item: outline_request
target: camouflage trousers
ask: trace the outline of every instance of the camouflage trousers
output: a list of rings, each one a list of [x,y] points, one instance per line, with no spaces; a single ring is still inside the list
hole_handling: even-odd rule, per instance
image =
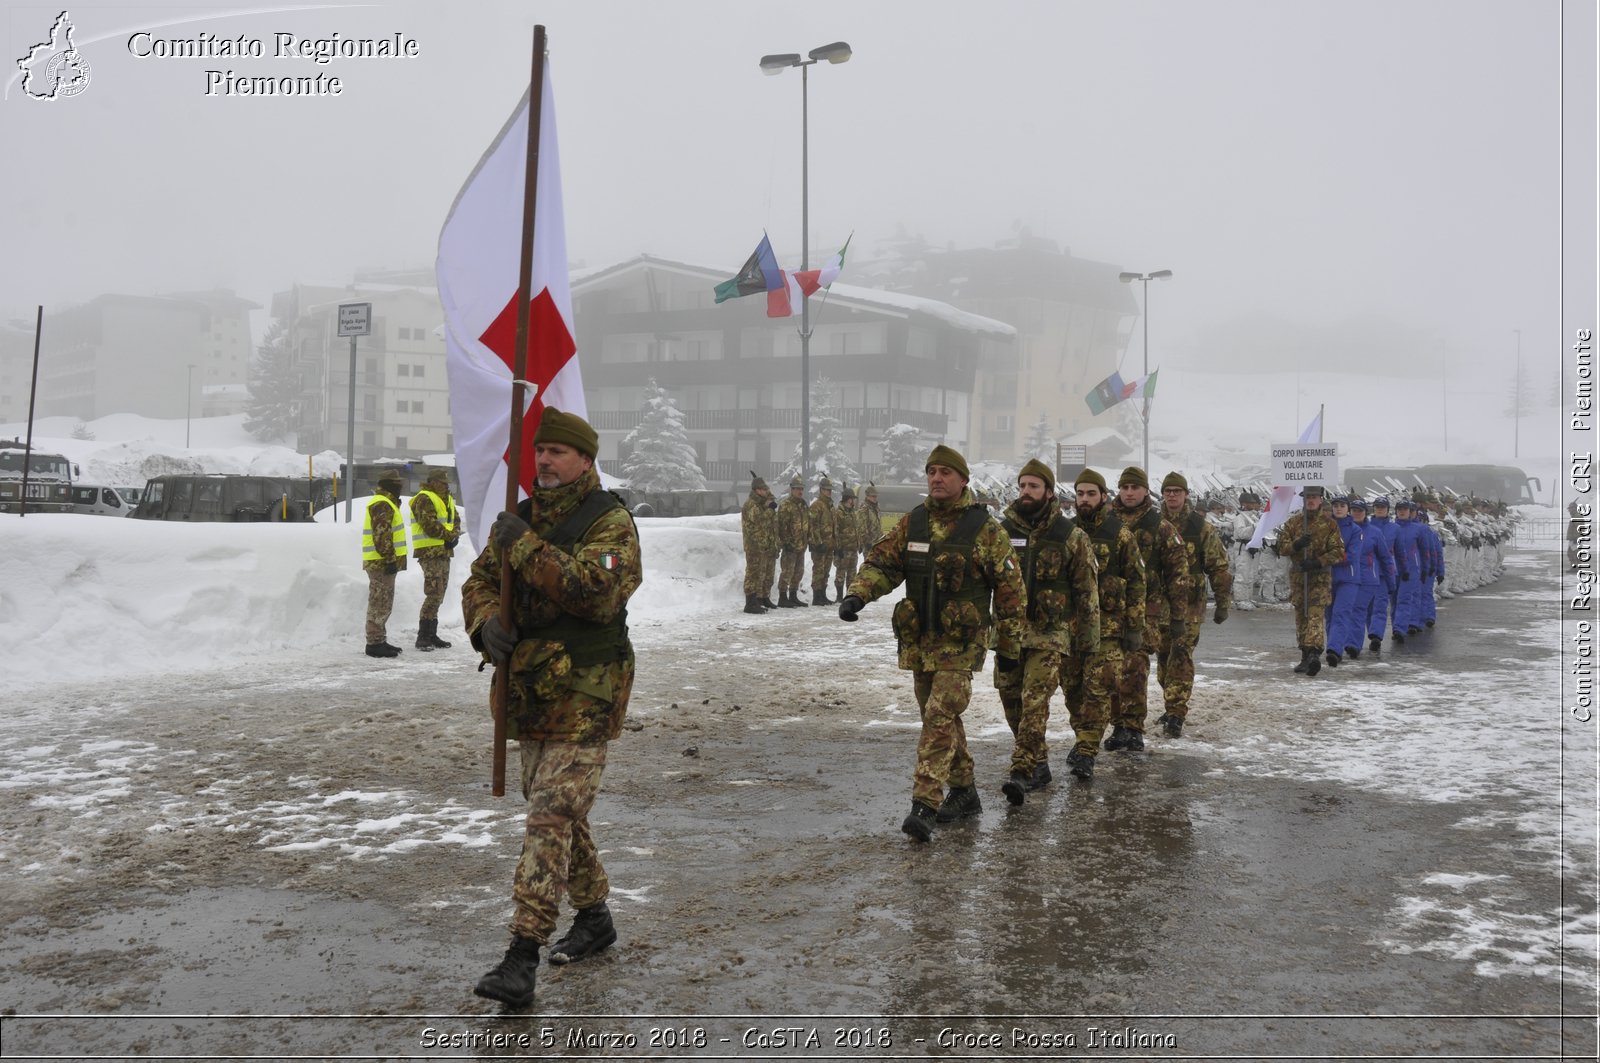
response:
[[[366,640],[369,645],[386,642],[386,625],[393,608],[396,575],[368,571],[369,593],[365,625]]]
[[[1006,721],[1015,738],[1009,771],[1031,775],[1037,765],[1046,762],[1048,755],[1046,733],[1049,717],[1049,704],[1059,682],[1062,655],[1058,651],[1042,648],[1023,649],[1020,666],[1007,672],[994,671],[994,683],[1002,704]]]
[[[836,555],[834,579],[835,583],[847,586],[855,577],[859,569],[860,553],[854,550],[847,550]]]
[[[810,551],[812,568],[811,575],[811,585],[814,591],[820,588],[826,589],[834,555],[831,548],[823,546],[811,546]]]
[[[419,615],[421,620],[435,620],[447,589],[450,569],[450,559],[446,556],[419,557],[416,559],[423,573],[423,584],[424,598]]]
[[[769,596],[771,590],[776,556],[766,552],[755,552],[747,551],[745,558],[745,571],[743,585],[743,594],[761,597]]]
[[[1111,715],[1112,693],[1119,681],[1122,667],[1122,653],[1118,639],[1114,637],[1101,640],[1097,649],[1090,655],[1075,652],[1061,658],[1060,679],[1076,740],[1075,751],[1082,754],[1095,755]]]
[[[1312,599],[1313,604],[1307,608],[1305,595],[1295,595],[1292,599],[1295,620],[1297,644],[1299,648],[1323,650],[1326,642],[1326,623],[1327,607],[1326,603],[1317,603],[1315,594]]]
[[[1186,717],[1194,679],[1194,650],[1197,645],[1204,606],[1202,602],[1191,606],[1190,616],[1185,620],[1183,637],[1175,641],[1164,631],[1158,647],[1157,664],[1158,681],[1163,691],[1165,713],[1181,719]]]
[[[514,912],[510,926],[513,933],[546,944],[557,921],[561,896],[565,892],[574,908],[586,908],[606,899],[610,886],[591,835],[588,816],[599,788],[607,753],[606,743],[520,741],[522,791],[528,803],[522,852],[515,871],[513,890]]]
[[[804,571],[805,552],[804,548],[784,546],[782,550],[781,557],[780,592],[791,596],[798,590]]]
[[[913,672],[914,690],[922,721],[913,786],[913,799],[937,809],[942,802],[946,783],[952,788],[973,786],[974,766],[968,750],[961,716],[969,704],[971,693],[971,673],[964,670],[918,671]]]
[[[1120,726],[1143,734],[1148,713],[1148,680],[1150,668],[1150,654],[1142,649],[1135,651],[1123,651],[1121,667],[1117,683],[1113,690],[1110,722],[1115,726]]]

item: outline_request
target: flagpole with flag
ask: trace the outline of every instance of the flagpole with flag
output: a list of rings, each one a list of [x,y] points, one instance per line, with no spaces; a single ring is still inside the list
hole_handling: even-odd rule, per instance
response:
[[[1300,500],[1294,486],[1274,486],[1267,508],[1263,513],[1246,548],[1257,549],[1261,548],[1265,538],[1283,524],[1291,513],[1299,508]],[[1297,443],[1323,442],[1323,406],[1319,405],[1319,413],[1305,428],[1297,439]]]

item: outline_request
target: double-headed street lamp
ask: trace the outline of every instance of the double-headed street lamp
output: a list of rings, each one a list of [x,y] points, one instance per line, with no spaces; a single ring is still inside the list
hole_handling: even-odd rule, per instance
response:
[[[1143,376],[1148,377],[1149,373],[1148,346],[1148,282],[1153,279],[1169,279],[1173,275],[1171,270],[1160,270],[1145,274],[1134,272],[1121,272],[1118,277],[1121,282],[1130,283],[1136,280],[1142,282],[1143,290],[1143,307],[1144,329]],[[1144,468],[1148,476],[1150,472],[1149,461],[1149,399],[1145,398],[1142,413],[1144,432],[1143,452]]]
[[[809,270],[808,161],[808,67],[822,61],[836,64],[848,61],[852,54],[850,46],[842,41],[812,49],[804,59],[797,53],[772,54],[761,57],[760,67],[765,75],[777,75],[791,67],[800,67],[802,74],[802,253],[801,270]],[[801,298],[802,320],[800,329],[802,390],[801,395],[801,458],[800,473],[803,480],[809,477],[810,406],[809,395],[809,343],[811,332],[809,321],[809,299]]]

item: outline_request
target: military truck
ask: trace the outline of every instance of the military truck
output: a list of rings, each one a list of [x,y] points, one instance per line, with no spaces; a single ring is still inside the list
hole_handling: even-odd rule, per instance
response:
[[[132,514],[135,518],[187,522],[311,522],[316,511],[334,504],[334,480],[330,477],[315,478],[217,474],[196,475],[174,474],[148,479],[140,501]]]
[[[16,512],[20,510],[23,495],[24,467],[26,461],[27,497],[26,512],[71,512],[73,503],[71,493],[74,477],[82,474],[64,455],[32,451],[19,439],[9,441],[0,440],[0,512]]]

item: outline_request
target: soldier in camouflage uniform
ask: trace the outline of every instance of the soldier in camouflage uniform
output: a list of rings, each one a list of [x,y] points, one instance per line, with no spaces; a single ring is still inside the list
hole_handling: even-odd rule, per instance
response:
[[[769,600],[773,569],[778,552],[776,503],[766,482],[752,471],[751,492],[741,511],[741,524],[745,557],[745,572],[743,588],[745,596],[744,613],[760,615],[777,605]]]
[[[836,514],[836,532],[834,584],[837,601],[844,597],[844,588],[857,574],[860,557],[861,526],[860,521],[861,512],[857,507],[857,495],[847,482],[843,484],[840,507]]]
[[[1316,675],[1320,670],[1325,641],[1325,613],[1332,600],[1332,567],[1345,561],[1345,545],[1337,521],[1323,509],[1324,489],[1318,486],[1305,486],[1301,492],[1305,508],[1290,515],[1279,529],[1277,552],[1290,560],[1291,600],[1294,608],[1297,638],[1302,657],[1293,671],[1310,676]]]
[[[1141,648],[1131,651],[1124,649],[1122,670],[1112,700],[1112,734],[1102,745],[1105,750],[1143,751],[1147,707],[1150,654],[1156,651],[1171,628],[1173,615],[1182,615],[1188,606],[1192,587],[1187,552],[1178,529],[1166,518],[1151,496],[1145,470],[1131,465],[1120,475],[1116,513],[1133,532],[1143,560],[1146,585],[1145,626]]]
[[[400,492],[403,488],[403,481],[397,469],[385,469],[378,478],[376,493],[367,505],[363,533],[362,566],[369,580],[369,594],[365,625],[366,655],[373,657],[392,657],[401,654],[400,648],[387,642],[386,625],[393,608],[396,574],[407,566],[408,542],[405,520],[400,515]]]
[[[803,500],[803,480],[797,475],[790,481],[788,497],[782,501],[777,512],[777,537],[782,552],[778,607],[802,607],[810,604],[797,598],[797,593],[803,573],[809,531],[806,505]]]
[[[429,471],[422,487],[411,500],[412,550],[424,575],[424,598],[420,611],[416,648],[425,651],[450,647],[451,643],[438,637],[438,610],[448,586],[451,558],[460,536],[459,513],[449,491],[448,472],[436,467]]]
[[[976,502],[967,486],[970,475],[963,456],[942,444],[932,450],[926,463],[928,497],[874,544],[839,609],[840,618],[852,622],[867,602],[881,598],[904,580],[908,593],[895,607],[891,623],[899,646],[899,667],[913,672],[914,692],[922,717],[911,811],[900,828],[916,842],[931,840],[933,824],[977,815],[981,810],[961,717],[970,700],[972,673],[982,668],[986,647],[992,644],[998,654],[1017,660],[1025,621],[1025,591],[1017,559],[1003,528]]]
[[[594,462],[598,441],[594,429],[581,418],[546,407],[535,436],[536,487],[515,514],[501,513],[463,588],[463,614],[473,646],[510,673],[507,732],[520,743],[522,792],[527,800],[526,830],[513,885],[512,943],[501,962],[477,983],[476,994],[520,1008],[532,1002],[539,952],[555,928],[562,893],[578,911],[570,931],[550,948],[550,962],[561,965],[597,953],[614,942],[617,935],[605,902],[610,888],[587,821],[606,762],[607,743],[620,734],[634,678],[634,655],[627,629],[627,602],[643,578],[638,535],[631,516],[615,495],[602,489]],[[513,573],[513,624],[509,629],[500,617],[501,555],[506,557]]]
[[[1027,791],[1040,789],[1051,781],[1046,738],[1050,701],[1060,681],[1063,658],[1075,648],[1081,654],[1090,655],[1099,644],[1100,614],[1097,568],[1089,538],[1063,516],[1055,494],[1055,479],[1051,468],[1035,458],[1024,465],[1018,475],[1019,498],[1005,511],[1002,523],[1021,565],[1027,605],[1019,659],[997,654],[994,681],[1014,743],[1009,775],[1001,790],[1012,805],[1022,805]]]
[[[873,483],[869,482],[863,494],[860,509],[860,519],[862,528],[861,551],[866,552],[883,533],[878,503],[878,493]]]
[[[1077,527],[1090,538],[1097,565],[1100,610],[1099,639],[1093,644],[1080,637],[1080,645],[1090,646],[1090,651],[1077,653],[1063,660],[1060,679],[1077,741],[1068,759],[1074,775],[1086,781],[1091,780],[1101,740],[1111,716],[1113,692],[1121,679],[1123,651],[1140,652],[1143,644],[1147,590],[1143,561],[1135,536],[1113,510],[1104,477],[1087,468],[1075,479]]]
[[[809,508],[807,515],[808,537],[811,559],[812,604],[833,604],[835,600],[826,598],[827,583],[838,540],[837,516],[832,498],[832,482],[825,474],[818,482],[818,495]]]
[[[1187,481],[1180,473],[1172,472],[1162,482],[1163,516],[1178,528],[1188,559],[1191,587],[1186,611],[1172,617],[1165,640],[1158,652],[1158,679],[1164,691],[1165,713],[1160,720],[1168,737],[1181,737],[1192,690],[1194,674],[1193,654],[1204,618],[1207,578],[1215,601],[1213,620],[1219,624],[1226,621],[1231,610],[1232,575],[1221,539],[1200,513],[1189,506]]]

